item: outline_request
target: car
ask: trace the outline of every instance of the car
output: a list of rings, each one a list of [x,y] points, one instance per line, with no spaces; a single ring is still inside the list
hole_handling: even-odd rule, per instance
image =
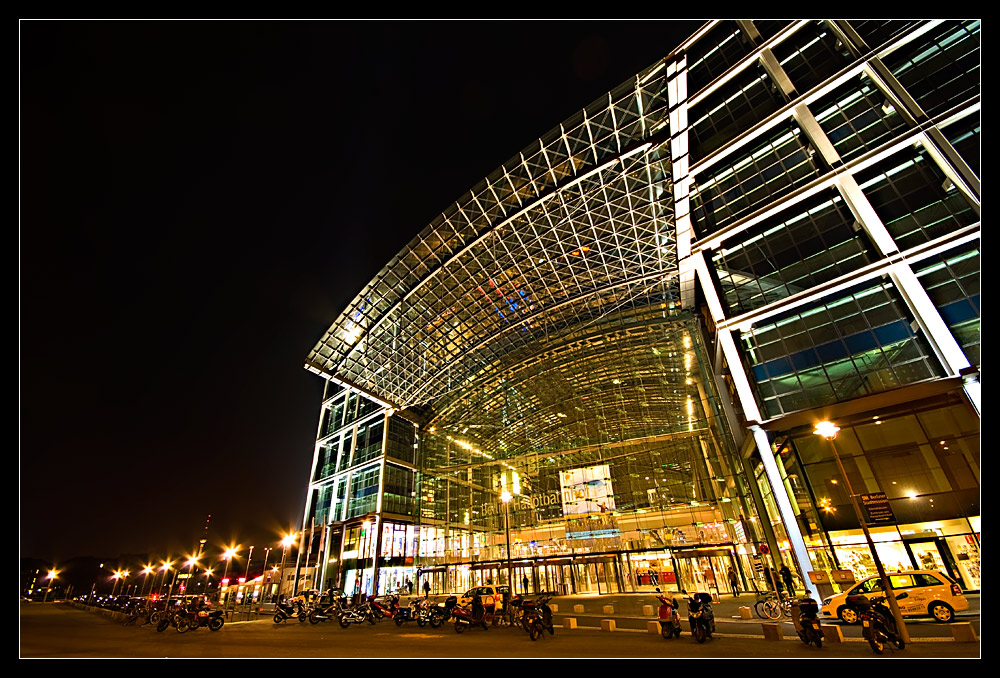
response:
[[[484,606],[489,609],[491,605],[495,605],[495,610],[498,611],[502,609],[504,598],[510,596],[510,588],[506,585],[498,585],[489,584],[475,587],[469,590],[458,599],[458,604],[464,606],[469,605],[477,593],[480,597]]]
[[[953,621],[955,612],[968,610],[969,604],[957,582],[941,572],[930,570],[906,570],[886,573],[893,591],[899,593],[907,592],[907,596],[897,602],[902,616],[931,616],[936,622],[947,623]],[[870,598],[884,593],[879,576],[872,576],[862,580],[848,590],[823,599],[822,612],[825,617],[838,617],[843,623],[852,624],[859,622],[857,612],[845,604],[847,596],[860,594]]]

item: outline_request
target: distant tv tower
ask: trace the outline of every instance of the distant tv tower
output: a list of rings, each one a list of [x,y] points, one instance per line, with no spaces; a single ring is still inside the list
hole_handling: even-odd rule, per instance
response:
[[[204,551],[205,546],[207,542],[207,538],[209,530],[209,526],[211,518],[211,514],[208,514],[205,523],[203,531],[202,537],[199,541],[198,553],[199,557]]]

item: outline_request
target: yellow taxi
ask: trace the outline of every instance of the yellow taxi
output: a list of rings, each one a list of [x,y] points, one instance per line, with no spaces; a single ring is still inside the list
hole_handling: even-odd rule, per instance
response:
[[[887,573],[891,588],[897,595],[906,591],[907,597],[897,601],[902,616],[931,616],[935,621],[946,623],[953,621],[955,612],[967,610],[969,605],[958,584],[942,572],[929,570],[907,570]],[[845,605],[847,595],[864,595],[869,598],[884,595],[879,576],[873,576],[864,579],[845,592],[823,599],[822,612],[825,617],[836,617],[848,624],[858,623],[858,613]]]
[[[458,599],[458,604],[464,606],[470,605],[475,595],[479,595],[484,606],[488,611],[492,606],[495,611],[499,612],[503,607],[503,602],[505,595],[509,596],[510,588],[506,585],[498,585],[488,584],[471,588]]]

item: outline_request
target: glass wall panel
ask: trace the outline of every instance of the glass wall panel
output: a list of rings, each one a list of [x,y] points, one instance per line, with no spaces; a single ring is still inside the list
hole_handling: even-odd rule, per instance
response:
[[[942,130],[949,141],[977,176],[981,176],[981,162],[980,158],[981,146],[981,117],[978,111],[946,126]]]
[[[708,37],[695,43],[687,55],[689,73],[688,78],[688,91],[693,94],[699,91],[736,64],[752,50],[753,44],[733,20],[723,20],[710,31]]]
[[[854,60],[840,43],[836,34],[831,31],[825,21],[814,21],[799,29],[790,37],[774,47],[773,52],[799,94],[804,93],[831,77]]]
[[[890,283],[869,284],[842,296],[773,318],[741,334],[755,383],[766,387],[758,389],[768,417],[854,398],[941,375],[942,369],[922,336],[915,332],[905,304]]]
[[[826,282],[871,263],[870,246],[865,235],[855,225],[853,214],[836,192],[830,192],[796,205],[780,215],[763,221],[729,241],[725,241],[712,257],[729,313],[736,315],[773,303]]]
[[[868,199],[900,249],[910,248],[978,222],[979,218],[961,192],[957,190],[922,149],[915,151],[900,153],[859,174],[857,179]]]
[[[705,236],[725,227],[763,205],[772,202],[818,176],[819,168],[814,159],[815,152],[796,125],[775,127],[769,134],[740,149],[739,153],[710,168],[704,176],[698,176],[692,190],[692,215],[698,235]]]
[[[824,132],[833,144],[841,158],[847,161],[879,146],[910,129],[891,104],[885,94],[864,74],[859,78],[852,78],[811,104],[810,108]]]
[[[981,22],[977,20],[960,21],[946,20],[911,44],[884,57],[884,61],[903,86],[930,117],[954,107],[956,103],[970,99],[979,94],[981,81],[980,60],[980,36]]]
[[[932,301],[951,330],[970,363],[974,365],[980,364],[980,328],[981,310],[980,287],[980,270],[981,264],[979,247],[973,244],[940,254],[919,263],[915,271]]]
[[[689,131],[692,161],[697,162],[765,119],[784,105],[785,99],[763,68],[750,68],[737,75],[732,87],[724,88],[710,94],[692,107],[688,114],[691,122]]]

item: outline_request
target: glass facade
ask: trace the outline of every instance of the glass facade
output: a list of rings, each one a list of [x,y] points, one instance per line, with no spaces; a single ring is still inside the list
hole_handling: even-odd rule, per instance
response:
[[[884,494],[895,519],[872,527],[880,559],[891,569],[944,569],[969,589],[979,589],[980,106],[979,21],[710,21],[698,35],[546,134],[481,182],[414,237],[333,323],[307,358],[305,367],[328,380],[305,514],[309,562],[325,562],[325,584],[373,594],[406,584],[452,593],[489,580],[532,591],[633,591],[658,585],[728,591],[731,567],[745,590],[763,587],[763,567],[790,564],[804,582],[823,570],[850,569],[864,577],[873,563],[827,443],[811,432],[817,420],[834,418],[842,430],[836,444],[855,491]]]

